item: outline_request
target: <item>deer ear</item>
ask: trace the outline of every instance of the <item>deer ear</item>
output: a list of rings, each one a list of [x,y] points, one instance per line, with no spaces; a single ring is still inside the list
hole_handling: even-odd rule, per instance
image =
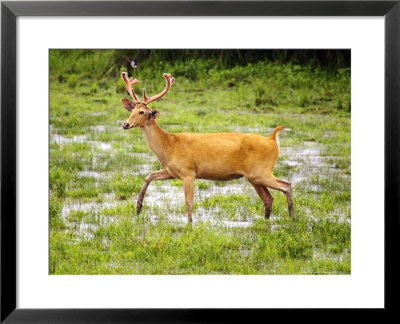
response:
[[[149,114],[149,119],[156,119],[160,114],[160,112],[156,110],[153,109]]]
[[[135,108],[135,104],[131,101],[128,99],[122,99],[122,102],[126,110],[130,112]]]

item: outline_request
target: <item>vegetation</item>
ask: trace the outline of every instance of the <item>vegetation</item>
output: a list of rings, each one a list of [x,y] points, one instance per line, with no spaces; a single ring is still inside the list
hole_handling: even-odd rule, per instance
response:
[[[269,51],[187,50],[177,51],[157,50],[135,51],[113,50],[50,50],[50,204],[49,209],[50,239],[49,274],[351,274],[351,244],[350,180],[351,172],[350,124],[351,109],[349,51]],[[135,215],[136,199],[147,174],[160,168],[160,164],[148,148],[140,129],[123,130],[121,124],[130,115],[122,106],[121,99],[128,96],[119,73],[126,70],[140,80],[136,93],[144,86],[149,94],[158,93],[164,86],[163,72],[170,72],[176,79],[171,91],[163,99],[151,105],[162,113],[157,120],[163,129],[170,132],[250,132],[268,136],[276,125],[285,125],[293,131],[280,134],[281,153],[275,172],[277,176],[292,182],[296,220],[289,219],[285,195],[271,190],[275,199],[270,220],[263,219],[264,207],[251,185],[244,179],[222,182],[196,180],[194,223],[187,226],[183,190],[179,180],[153,181],[145,197],[141,215]],[[135,56],[139,67],[132,72],[130,61]]]

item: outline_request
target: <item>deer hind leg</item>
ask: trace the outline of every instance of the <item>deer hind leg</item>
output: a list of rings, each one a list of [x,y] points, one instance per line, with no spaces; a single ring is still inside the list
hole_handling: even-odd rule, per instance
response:
[[[271,175],[267,177],[259,178],[255,179],[254,182],[259,185],[262,185],[269,188],[281,191],[282,192],[286,195],[288,204],[289,214],[292,218],[295,218],[293,203],[291,186],[290,182],[276,178],[272,175]]]
[[[156,171],[149,174],[145,179],[145,181],[141,191],[139,194],[137,201],[136,208],[137,214],[139,214],[141,210],[144,197],[145,194],[148,186],[151,181],[156,180],[163,180],[172,178],[163,168],[162,170]]]
[[[269,219],[271,213],[272,205],[274,199],[270,193],[267,188],[261,185],[258,185],[250,181],[250,182],[259,196],[263,202],[265,207],[265,218],[268,219]]]
[[[189,178],[185,178],[181,179],[182,181],[185,197],[186,204],[188,213],[188,222],[192,224],[192,214],[194,198],[194,178],[188,177]]]

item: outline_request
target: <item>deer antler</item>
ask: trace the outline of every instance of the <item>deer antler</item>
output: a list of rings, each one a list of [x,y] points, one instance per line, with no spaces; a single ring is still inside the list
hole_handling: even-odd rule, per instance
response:
[[[140,103],[140,99],[139,98],[135,93],[132,87],[135,83],[136,84],[140,82],[136,79],[133,79],[132,77],[128,79],[128,73],[123,71],[121,75],[126,85],[127,90],[132,97],[135,101],[135,103]]]
[[[148,99],[145,88],[143,88],[143,92],[144,102],[146,103]]]
[[[147,104],[154,101],[159,99],[167,93],[174,82],[175,80],[175,78],[171,77],[171,74],[164,73],[163,75],[166,80],[166,86],[164,90],[160,93],[159,94],[149,98],[147,97],[145,89],[143,89],[144,102],[142,103]]]

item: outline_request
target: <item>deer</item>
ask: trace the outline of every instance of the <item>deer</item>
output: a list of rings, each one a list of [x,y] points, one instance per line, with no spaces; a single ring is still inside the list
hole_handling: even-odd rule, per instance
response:
[[[151,173],[146,177],[141,191],[137,199],[136,208],[137,215],[141,211],[144,197],[149,184],[155,180],[180,179],[183,187],[188,216],[188,222],[192,224],[192,214],[194,199],[194,179],[225,181],[244,177],[249,181],[264,204],[265,210],[265,219],[269,219],[274,199],[268,189],[278,190],[286,195],[290,217],[295,218],[292,195],[291,183],[274,177],[273,171],[279,156],[279,144],[278,133],[283,130],[289,130],[284,126],[277,126],[270,137],[249,133],[193,133],[189,132],[177,133],[169,133],[163,130],[157,122],[160,112],[147,106],[152,102],[158,100],[168,93],[175,80],[169,73],[162,74],[166,81],[165,90],[149,98],[143,88],[143,102],[139,98],[132,87],[140,81],[128,76],[128,72],[123,72],[121,76],[133,101],[123,98],[121,103],[130,114],[129,118],[121,126],[126,130],[136,127],[141,128],[149,148],[157,157],[163,169]]]

